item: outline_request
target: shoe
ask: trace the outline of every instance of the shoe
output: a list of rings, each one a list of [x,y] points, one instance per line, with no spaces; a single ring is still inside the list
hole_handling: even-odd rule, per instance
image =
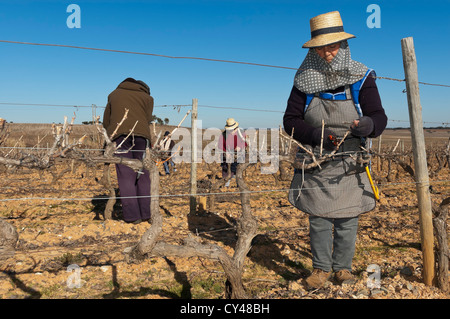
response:
[[[327,281],[331,274],[331,272],[327,272],[321,269],[318,269],[318,268],[313,270],[312,274],[305,280],[305,283],[308,289],[315,289],[323,287],[326,281]]]
[[[356,282],[354,277],[349,270],[345,269],[343,269],[336,272],[335,271],[334,278],[338,284],[351,284]]]
[[[229,187],[230,185],[231,180],[228,180],[226,184],[225,183],[225,187]]]

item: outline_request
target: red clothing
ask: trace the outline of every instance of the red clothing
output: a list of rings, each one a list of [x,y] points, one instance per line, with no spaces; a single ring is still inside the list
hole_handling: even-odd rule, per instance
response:
[[[241,149],[243,149],[248,146],[245,140],[245,133],[241,130],[239,129],[230,133],[226,131],[223,132],[219,138],[218,144],[221,150],[225,152],[228,151],[230,152],[235,150],[239,147]]]

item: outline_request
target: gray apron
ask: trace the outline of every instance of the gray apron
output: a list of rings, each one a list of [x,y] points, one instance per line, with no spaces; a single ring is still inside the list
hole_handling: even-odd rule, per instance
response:
[[[321,164],[321,169],[317,168],[305,170],[296,169],[291,184],[288,198],[291,204],[306,213],[316,216],[330,218],[345,218],[356,217],[362,213],[367,212],[375,208],[376,202],[364,166],[348,156],[337,156],[332,160]],[[320,129],[324,120],[325,128],[332,130],[341,139],[347,131],[352,121],[359,118],[348,87],[346,87],[346,100],[328,100],[320,98],[317,94],[312,100],[305,114],[305,122]],[[349,135],[336,153],[348,152],[353,153],[360,150],[361,139]],[[318,158],[319,145],[312,150]],[[298,157],[307,157],[306,153],[298,153]],[[323,149],[322,154],[328,153]]]

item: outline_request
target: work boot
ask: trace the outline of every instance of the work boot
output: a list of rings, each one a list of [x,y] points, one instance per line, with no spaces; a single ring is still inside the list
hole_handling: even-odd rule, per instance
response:
[[[334,277],[337,283],[340,284],[351,284],[355,283],[355,281],[354,277],[349,270],[345,269],[343,269],[336,272],[335,271]]]
[[[327,281],[331,274],[331,272],[327,272],[321,269],[318,269],[318,268],[313,270],[312,274],[305,280],[306,285],[308,289],[315,289],[323,287],[326,281]]]

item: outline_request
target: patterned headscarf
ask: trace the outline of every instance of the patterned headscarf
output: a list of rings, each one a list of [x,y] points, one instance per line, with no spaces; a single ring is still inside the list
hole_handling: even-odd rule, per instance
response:
[[[352,84],[363,78],[368,69],[365,65],[351,59],[350,50],[347,41],[342,41],[337,54],[330,63],[321,58],[313,48],[309,49],[308,53],[296,74],[294,80],[295,87],[306,94],[321,92],[332,90],[342,86]]]

